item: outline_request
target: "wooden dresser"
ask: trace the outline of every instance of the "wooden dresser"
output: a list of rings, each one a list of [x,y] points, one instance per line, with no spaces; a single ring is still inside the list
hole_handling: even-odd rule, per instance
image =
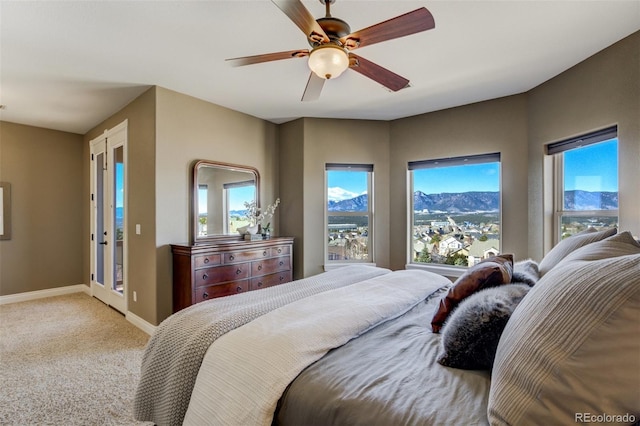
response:
[[[208,244],[186,245],[171,245],[173,257],[173,313],[193,304],[210,299],[259,289],[292,281],[292,271],[293,237],[277,237],[264,240],[252,241],[234,241]]]

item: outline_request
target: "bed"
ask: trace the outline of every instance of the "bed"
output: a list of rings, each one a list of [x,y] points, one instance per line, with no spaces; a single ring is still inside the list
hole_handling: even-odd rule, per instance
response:
[[[419,270],[394,271],[368,266],[351,266],[272,288],[198,304],[173,315],[159,326],[143,356],[141,380],[134,403],[134,417],[161,425],[177,424],[198,425],[373,425],[528,424],[582,422],[635,423],[640,416],[640,316],[640,245],[630,234],[592,231],[564,240],[538,264],[530,260],[516,262],[507,254],[472,268],[454,283],[439,275]],[[438,324],[442,310],[448,311],[446,319]],[[482,369],[472,363],[485,360]],[[613,388],[602,383],[617,383]]]

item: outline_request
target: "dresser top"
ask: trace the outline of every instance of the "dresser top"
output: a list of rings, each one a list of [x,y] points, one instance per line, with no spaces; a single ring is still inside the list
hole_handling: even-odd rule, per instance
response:
[[[267,247],[271,247],[275,245],[292,244],[294,239],[293,237],[273,237],[268,239],[251,241],[241,240],[233,240],[211,243],[193,244],[195,245],[185,244],[171,244],[171,249],[174,254],[185,254],[189,255],[201,253],[209,253],[213,251],[228,251],[254,249],[258,249]]]

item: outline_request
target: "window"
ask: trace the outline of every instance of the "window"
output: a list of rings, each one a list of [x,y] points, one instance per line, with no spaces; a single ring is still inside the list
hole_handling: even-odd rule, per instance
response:
[[[554,170],[555,242],[592,227],[599,230],[618,226],[618,150],[617,127],[613,126],[593,133],[547,145],[547,153],[554,156]]]
[[[500,153],[482,155],[410,162],[408,165],[411,197],[410,204],[411,262],[419,264],[442,264],[463,267],[472,266],[482,260],[500,253]]]
[[[335,164],[326,164],[326,226],[327,234],[326,259],[327,263],[373,262],[372,241],[373,217],[372,183],[373,165]]]
[[[235,234],[238,228],[249,224],[247,217],[247,209],[246,204],[254,201],[256,188],[253,180],[243,181],[223,184],[224,194],[224,204],[225,212],[223,229],[226,234]]]

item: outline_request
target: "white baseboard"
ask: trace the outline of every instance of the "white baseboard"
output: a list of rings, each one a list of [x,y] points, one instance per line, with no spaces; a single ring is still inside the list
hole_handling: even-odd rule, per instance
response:
[[[82,284],[68,286],[55,288],[21,293],[3,296],[0,296],[0,305],[28,301],[75,293],[82,292],[93,297],[91,289],[89,286]],[[154,333],[156,326],[149,323],[140,317],[128,311],[125,317],[128,321],[146,333],[150,335]]]
[[[0,296],[0,305],[34,300],[51,297],[81,292],[91,295],[91,292],[89,287],[83,284],[77,284],[79,285],[74,285],[49,289],[21,293],[3,296]]]
[[[149,335],[151,335],[154,333],[157,326],[153,325],[140,317],[129,311],[128,311],[125,317],[128,321]]]

